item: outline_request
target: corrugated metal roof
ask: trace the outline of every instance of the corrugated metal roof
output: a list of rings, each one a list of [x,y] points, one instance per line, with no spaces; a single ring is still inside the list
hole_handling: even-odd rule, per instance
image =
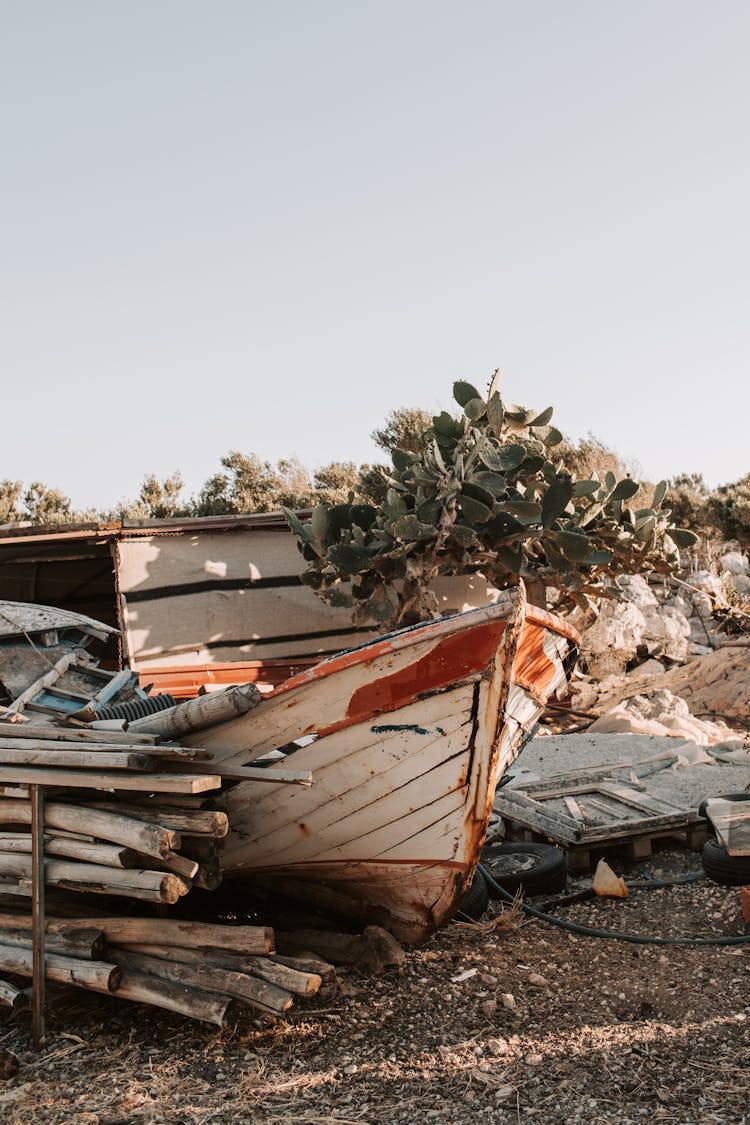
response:
[[[27,522],[0,526],[0,548],[11,544],[39,542],[64,544],[73,541],[105,541],[136,537],[214,531],[289,530],[284,514],[280,512],[163,519],[128,520],[108,522],[53,525],[31,525]],[[310,516],[310,510],[304,510],[297,513],[303,518]]]

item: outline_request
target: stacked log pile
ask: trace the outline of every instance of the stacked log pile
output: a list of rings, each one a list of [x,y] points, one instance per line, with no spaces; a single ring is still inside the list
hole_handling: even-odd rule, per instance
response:
[[[189,844],[181,829],[213,840],[227,833],[228,825],[225,813],[194,808],[195,794],[220,790],[221,776],[210,772],[186,773],[183,767],[205,762],[211,755],[205,750],[160,743],[154,735],[29,726],[0,726],[0,890],[28,894],[31,875],[31,809],[27,786],[41,784],[47,790],[44,819],[45,881],[48,886],[119,896],[172,905],[196,883],[210,886],[217,868],[204,846],[205,861],[191,857]]]
[[[333,974],[333,967],[315,956],[281,958],[275,954],[273,932],[269,927],[220,925],[162,918],[96,915],[89,917],[47,919],[45,930],[45,976],[50,980],[166,1009],[223,1027],[233,1006],[239,1003],[276,1016],[290,1009],[296,997],[312,997]],[[0,971],[28,978],[32,973],[31,917],[23,913],[0,913]],[[0,981],[0,1006],[13,1011],[27,1002],[27,993],[12,984]]]
[[[101,916],[87,904],[89,895],[107,895],[167,908],[196,887],[213,890],[221,881],[217,850],[229,827],[226,813],[214,806],[225,777],[209,751],[163,739],[160,734],[26,723],[0,723],[0,895],[13,906],[0,915],[0,972],[30,978],[33,970],[32,919],[28,906],[33,887],[31,786],[44,787],[44,882],[54,896],[46,911],[74,917],[48,917],[45,927],[45,976],[51,980],[165,1008],[222,1026],[233,1003],[247,1004],[265,1013],[282,1014],[299,997],[314,995],[333,969],[318,958],[280,958],[275,955],[273,930],[263,927],[209,925],[159,917]],[[246,771],[257,780],[311,784],[311,776],[259,768]],[[15,1009],[27,1002],[27,991],[8,982],[0,982],[0,1008]]]

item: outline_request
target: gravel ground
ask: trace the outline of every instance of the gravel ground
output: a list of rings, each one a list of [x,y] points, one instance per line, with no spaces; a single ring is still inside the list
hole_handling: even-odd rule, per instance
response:
[[[408,955],[404,966],[373,978],[341,971],[336,982],[282,1020],[256,1019],[244,1009],[232,1030],[221,1031],[126,1002],[62,988],[53,994],[48,1045],[39,1055],[30,1049],[30,1017],[18,1014],[0,1029],[0,1045],[15,1051],[22,1063],[17,1075],[0,1085],[0,1118],[9,1125],[32,1122],[59,1125],[129,1125],[134,1122],[207,1123],[319,1123],[472,1125],[476,1122],[629,1125],[651,1120],[679,1125],[739,1125],[750,1121],[750,946],[692,948],[637,945],[567,933],[493,905],[487,920],[475,926],[453,924]],[[634,890],[626,901],[595,899],[552,908],[569,920],[634,934],[711,936],[744,934],[738,891],[703,880],[669,889]],[[688,851],[660,849],[648,862],[612,864],[631,881],[643,876],[678,875],[698,867],[698,856]]]

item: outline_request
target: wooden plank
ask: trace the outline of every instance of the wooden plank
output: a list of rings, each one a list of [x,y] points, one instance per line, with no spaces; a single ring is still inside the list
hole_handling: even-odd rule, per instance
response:
[[[47,768],[16,767],[8,766],[0,769],[0,780],[10,785],[29,784],[51,785],[78,788],[156,792],[185,793],[192,794],[221,788],[221,778],[214,774],[195,775],[159,773],[139,774],[129,774],[125,771],[108,773],[88,770],[70,770]]]
[[[310,788],[314,783],[314,774],[310,771],[295,771],[280,769],[273,767],[257,767],[227,764],[212,761],[211,768],[224,780],[255,782],[270,784],[290,784]],[[201,766],[186,762],[183,768],[185,773],[192,773],[205,770]],[[204,751],[210,757],[214,757],[211,751]]]
[[[684,810],[662,799],[644,796],[627,787],[610,783],[602,782],[599,786],[599,792],[611,797],[647,814],[662,815],[671,812],[680,812]]]
[[[504,815],[515,816],[515,810],[535,816],[549,822],[560,826],[561,830],[574,833],[577,839],[580,829],[580,825],[574,818],[544,807],[540,802],[535,801],[522,792],[508,789],[501,789],[495,797],[494,807]]]
[[[198,748],[166,744],[143,743],[134,739],[131,744],[124,740],[118,744],[108,740],[97,742],[93,741],[83,742],[70,739],[49,739],[46,734],[37,736],[33,741],[33,749],[50,753],[71,752],[82,754],[91,754],[94,765],[108,768],[102,759],[93,755],[133,753],[139,754],[149,761],[153,759],[172,759],[188,762],[208,761],[213,757],[212,752]],[[20,754],[24,748],[28,754],[32,747],[32,740],[28,738],[22,740],[5,737],[5,730],[0,724],[0,751]]]
[[[626,839],[638,835],[648,835],[667,828],[683,828],[695,822],[692,812],[683,812],[672,815],[666,815],[662,817],[652,817],[616,825],[616,835],[612,834],[612,829],[608,827],[587,828],[582,835],[581,842],[590,846],[596,842],[602,842],[612,839]]]
[[[529,805],[523,806],[515,802],[507,802],[496,799],[494,807],[501,816],[526,827],[543,836],[552,838],[560,842],[572,844],[578,842],[582,839],[583,831],[582,826],[569,818],[570,825],[560,817],[552,815],[545,815],[539,809]],[[571,829],[570,824],[575,825]]]
[[[0,780],[4,779],[6,766],[55,767],[53,768],[134,770],[146,772],[154,769],[156,764],[153,758],[141,752],[127,752],[119,750],[114,752],[73,749],[47,749],[23,746],[19,748],[4,749],[0,740]]]
[[[60,727],[49,724],[0,723],[0,736],[4,739],[24,739],[67,742],[77,744],[82,742],[98,744],[114,749],[120,749],[124,746],[153,746],[159,744],[159,737],[142,733],[132,734],[124,732],[70,726]]]
[[[580,805],[578,803],[573,796],[565,795],[563,798],[565,804],[571,816],[577,821],[584,823],[586,819]]]
[[[445,786],[450,791],[466,766],[471,735],[470,715],[474,697],[473,685],[439,696],[448,718],[440,712],[437,719],[425,717],[425,708],[414,704],[398,713],[399,725],[387,739],[379,732],[380,722],[364,725],[355,732],[348,728],[314,742],[304,750],[304,759],[316,779],[316,786],[303,792],[295,789],[293,805],[280,802],[273,791],[259,793],[256,799],[239,786],[227,795],[228,809],[233,832],[242,834],[242,848],[260,855],[278,853],[301,843],[301,822],[309,831],[309,835],[336,844],[335,834],[344,819],[354,814],[365,818],[381,798],[395,799],[398,790],[429,774],[449,761],[454,761],[456,778]],[[379,816],[378,824],[391,823],[399,811],[394,804],[394,816]],[[355,835],[364,835],[371,828],[360,821]],[[412,802],[416,811],[423,804],[424,792]],[[240,844],[236,838],[232,842],[232,852]]]
[[[730,801],[718,798],[707,801],[706,813],[714,827],[719,841],[730,856],[750,856],[750,801]]]

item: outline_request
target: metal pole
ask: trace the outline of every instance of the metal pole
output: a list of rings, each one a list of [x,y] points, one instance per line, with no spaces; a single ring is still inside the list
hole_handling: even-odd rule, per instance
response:
[[[46,1038],[45,1015],[45,930],[44,889],[45,877],[44,854],[44,795],[43,786],[34,784],[30,786],[32,853],[32,1020],[34,1042],[37,1047],[44,1047]]]

